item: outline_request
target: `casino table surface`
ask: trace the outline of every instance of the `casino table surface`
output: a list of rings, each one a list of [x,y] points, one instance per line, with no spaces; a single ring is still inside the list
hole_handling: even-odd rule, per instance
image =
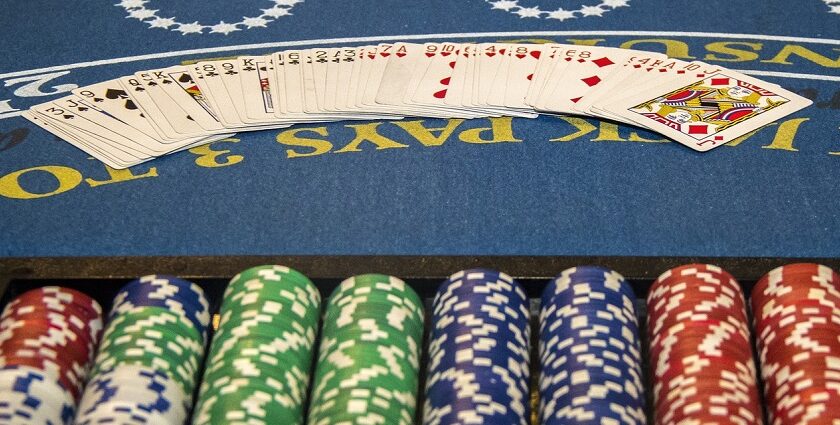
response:
[[[680,2],[661,0],[429,0],[425,1],[253,0],[98,0],[70,2],[10,0],[4,3],[0,23],[0,224],[0,263],[5,267],[71,258],[120,258],[124,265],[147,258],[236,258],[240,257],[337,258],[394,258],[395,262],[463,256],[481,258],[659,258],[663,257],[822,258],[835,265],[840,249],[840,0],[767,0]],[[559,42],[650,50],[687,60],[699,60],[736,69],[812,98],[814,105],[715,150],[702,154],[641,129],[576,116],[461,120],[411,118],[411,129],[382,121],[298,125],[289,129],[245,133],[118,172],[19,117],[30,106],[57,98],[75,88],[142,70],[205,59],[319,46],[348,46],[383,42],[442,41]],[[316,139],[328,149],[316,152],[302,139]],[[369,140],[378,136],[396,142],[386,149]],[[565,17],[544,13],[560,8],[572,12]]]

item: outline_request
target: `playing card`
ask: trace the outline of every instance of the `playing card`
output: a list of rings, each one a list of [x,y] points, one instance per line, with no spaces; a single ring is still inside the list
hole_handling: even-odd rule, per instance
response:
[[[485,102],[489,105],[495,107],[504,107],[506,89],[509,82],[508,78],[512,60],[511,61],[512,52],[516,45],[508,45],[501,56],[501,60],[497,68],[490,87],[491,87],[490,91],[486,94]]]
[[[693,62],[688,62],[676,59],[669,59],[663,61],[655,60],[639,69],[646,72],[626,77],[619,85],[625,87],[621,91],[599,98],[589,109],[591,114],[629,124],[634,123],[611,113],[604,108],[606,106],[646,90],[651,89],[671,81],[679,81],[686,84],[722,70],[723,68],[697,61]]]
[[[433,112],[426,112],[442,116],[464,118],[473,118],[487,115],[483,113],[472,112],[469,107],[462,105],[452,107],[445,101],[452,86],[452,79],[455,71],[461,45],[453,43],[428,43],[423,45],[423,54],[415,66],[415,70],[409,83],[403,102],[407,104],[423,107],[435,107]]]
[[[80,97],[85,99],[90,103],[149,136],[155,137],[162,142],[166,143],[175,141],[176,140],[163,137],[143,114],[117,79],[103,82],[75,89],[71,92]]]
[[[291,50],[281,54],[275,54],[273,59],[275,64],[275,70],[278,80],[282,79],[285,90],[286,110],[289,114],[304,113],[304,103],[302,61],[302,55],[300,50]]]
[[[683,79],[672,80],[652,89],[646,90],[617,103],[607,106],[607,111],[650,129],[698,151],[705,151],[727,143],[747,133],[810,105],[811,101],[789,91],[737,73],[722,71],[696,79],[687,85]]]
[[[546,111],[563,114],[576,112],[572,107],[602,82],[613,72],[619,68],[634,53],[628,50],[612,48],[580,46],[573,49],[566,49],[562,55],[564,61],[569,63],[564,72],[556,79],[556,83],[548,101],[543,106]]]
[[[479,46],[478,53],[478,62],[477,66],[478,76],[478,91],[474,99],[477,105],[486,106],[490,106],[488,102],[488,98],[493,90],[497,88],[493,86],[496,76],[503,64],[507,50],[507,44],[484,43]]]
[[[178,144],[162,143],[157,139],[142,132],[76,95],[64,97],[52,103],[72,113],[85,120],[96,125],[96,134],[105,137],[126,148],[125,151],[133,154],[138,153],[138,157],[153,156],[160,156],[178,148]],[[74,127],[80,123],[78,120],[68,124]]]
[[[358,102],[361,96],[360,93],[363,93],[362,69],[365,64],[369,62],[367,50],[372,46],[361,46],[356,48],[355,59],[353,62],[347,93],[346,105],[347,109],[360,110]]]
[[[465,43],[461,45],[459,50],[446,94],[442,99],[446,105],[458,107],[470,107],[471,105],[467,97],[472,92],[472,71],[474,71],[474,63],[472,59],[476,52],[476,44]]]
[[[621,67],[617,69],[579,101],[575,103],[572,107],[576,113],[583,114],[591,114],[590,107],[598,101],[603,96],[609,96],[613,98],[620,98],[623,90],[635,87],[634,83],[626,83],[625,80],[629,78],[633,81],[647,74],[648,64],[653,62],[667,59],[667,56],[663,54],[646,52],[635,52],[625,62]]]
[[[239,78],[235,60],[220,60],[218,61],[202,61],[188,68],[189,74],[202,93],[209,104],[211,109],[218,112],[216,116],[226,128],[230,128],[247,126],[247,117],[240,116],[236,106],[238,102],[243,109],[245,104],[241,102],[241,98],[235,99],[230,93],[224,80],[226,78],[237,82]]]
[[[403,103],[408,104],[415,102],[414,96],[422,84],[431,86],[427,89],[425,87],[423,91],[435,92],[440,99],[444,98],[456,57],[458,45],[454,43],[423,43],[423,54],[418,56],[415,61],[402,98]],[[395,53],[400,53],[402,48],[399,44]],[[434,96],[431,92],[428,96]]]
[[[337,111],[345,111],[356,110],[355,105],[351,105],[347,102],[351,93],[351,80],[353,75],[354,69],[358,72],[359,65],[357,60],[358,48],[340,48],[341,53],[339,60],[334,69],[334,73],[328,69],[328,80],[335,80],[335,85],[334,94],[332,102],[332,107]]]
[[[33,111],[25,111],[21,115],[41,128],[61,138],[77,148],[82,150],[88,154],[112,168],[121,169],[134,165],[142,161],[122,153],[120,157],[116,157],[99,148],[96,144],[101,142],[95,140],[85,139],[86,135],[82,134],[78,134],[73,130],[66,127],[44,115]]]
[[[366,109],[375,108],[382,110],[388,110],[393,109],[386,103],[378,103],[379,91],[383,91],[383,102],[386,97],[389,101],[398,102],[402,97],[402,89],[407,83],[405,79],[410,78],[411,70],[403,63],[417,59],[414,55],[409,56],[407,50],[400,51],[400,56],[393,56],[400,59],[391,63],[392,54],[394,50],[394,45],[389,43],[383,43],[376,46],[368,55],[371,59],[369,63],[369,70],[365,80],[365,87],[360,106]],[[393,67],[387,80],[383,81],[387,66]]]
[[[531,84],[538,63],[544,47],[540,45],[519,44],[510,47],[508,55],[508,64],[506,85],[502,104],[506,107],[520,109],[531,109],[530,105],[525,103],[525,97]]]
[[[77,139],[83,141],[84,145],[96,147],[97,151],[105,154],[119,167],[126,167],[144,160],[150,159],[152,156],[138,149],[136,145],[132,146],[130,141],[125,139],[105,128],[80,116],[69,109],[54,103],[45,103],[31,108],[33,112],[37,113],[46,121],[61,128],[66,132],[74,134]],[[68,98],[62,98],[57,102],[60,102]]]
[[[313,57],[313,50],[301,50],[301,64],[304,104],[304,112],[311,114],[318,114],[324,112],[319,105],[316,89],[316,83],[313,62],[315,60]]]
[[[175,134],[166,133],[169,137],[180,138],[195,136],[199,137],[208,134],[196,121],[167,95],[159,86],[155,79],[145,73],[139,73],[144,75],[140,77],[134,76],[120,78],[121,83],[130,85],[127,91],[137,105],[152,120],[164,131],[171,131]]]
[[[344,51],[339,48],[328,49],[328,61],[326,64],[326,71],[324,89],[324,100],[323,109],[332,112],[337,112],[336,99],[338,87],[339,69]]]
[[[538,95],[542,92],[547,80],[549,72],[554,65],[554,59],[569,45],[549,43],[541,46],[542,51],[532,76],[525,98],[526,105],[532,106],[536,100]]]
[[[374,62],[375,66],[368,81],[368,88],[375,83],[375,70],[379,67],[383,68],[376,95],[374,99],[377,104],[390,106],[395,109],[405,106],[404,98],[412,82],[413,73],[421,73],[417,69],[421,61],[421,57],[427,57],[424,53],[426,46],[412,43],[398,43],[394,45],[378,45],[378,54]]]
[[[245,56],[239,58],[238,64],[240,88],[244,101],[246,116],[255,122],[265,123],[277,118],[274,99],[272,95],[269,76],[274,71],[270,66],[268,57],[260,56]]]
[[[330,61],[339,49],[311,49],[309,62],[312,73],[312,86],[314,90],[315,107],[315,111],[329,112],[326,106],[327,88],[327,74]]]
[[[150,83],[155,84],[149,92],[154,101],[163,109],[176,107],[182,109],[191,119],[207,132],[222,132],[224,128],[217,117],[217,113],[212,109],[206,98],[190,75],[187,68],[183,66],[175,66],[159,70],[152,70],[135,74],[139,79],[150,78],[147,83],[147,90]],[[169,99],[159,95],[162,91]]]
[[[534,112],[519,110],[504,106],[505,95],[511,61],[508,56],[510,48],[517,45],[486,43],[478,46],[476,57],[475,72],[471,102],[475,110],[479,110],[488,115],[503,115],[527,117],[532,118],[536,116]]]

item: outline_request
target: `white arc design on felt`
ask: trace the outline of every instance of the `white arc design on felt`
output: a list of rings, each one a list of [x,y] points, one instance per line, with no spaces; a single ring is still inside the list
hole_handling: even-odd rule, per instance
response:
[[[220,21],[214,24],[207,24],[196,21],[192,22],[181,22],[175,17],[164,17],[158,14],[159,9],[151,9],[145,6],[152,0],[122,0],[114,6],[122,7],[128,14],[127,18],[133,18],[146,23],[151,28],[160,28],[178,32],[182,35],[212,33],[227,35],[236,31],[260,27],[264,28],[268,24],[281,17],[291,15],[291,10],[297,3],[301,3],[305,0],[270,0],[271,7],[264,9],[260,9],[261,14],[250,17],[243,17],[239,22],[230,22]]]
[[[578,9],[573,9],[567,10],[561,7],[557,8],[544,9],[540,6],[526,7],[519,4],[519,0],[485,0],[494,9],[503,10],[517,15],[521,18],[537,18],[554,19],[562,21],[579,17],[597,16],[600,17],[606,12],[621,7],[629,6],[629,0],[601,0],[597,5],[583,5]],[[840,0],[823,0],[826,1],[840,1]]]
[[[828,12],[831,13],[840,15],[840,0],[823,0],[824,2],[829,8]]]

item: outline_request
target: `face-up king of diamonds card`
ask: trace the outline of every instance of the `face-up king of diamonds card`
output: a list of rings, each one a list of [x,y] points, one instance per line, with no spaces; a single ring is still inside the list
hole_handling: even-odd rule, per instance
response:
[[[687,85],[681,80],[675,80],[652,89],[647,90],[610,105],[609,111],[699,151],[706,151],[729,142],[747,133],[810,105],[811,101],[781,88],[739,74],[723,71],[704,77]]]

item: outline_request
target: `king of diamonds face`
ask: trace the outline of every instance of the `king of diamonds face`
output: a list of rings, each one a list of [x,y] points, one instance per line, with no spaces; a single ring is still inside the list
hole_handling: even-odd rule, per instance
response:
[[[632,107],[631,111],[699,140],[723,131],[740,123],[745,122],[763,113],[787,103],[789,99],[754,84],[730,77],[719,73]]]

